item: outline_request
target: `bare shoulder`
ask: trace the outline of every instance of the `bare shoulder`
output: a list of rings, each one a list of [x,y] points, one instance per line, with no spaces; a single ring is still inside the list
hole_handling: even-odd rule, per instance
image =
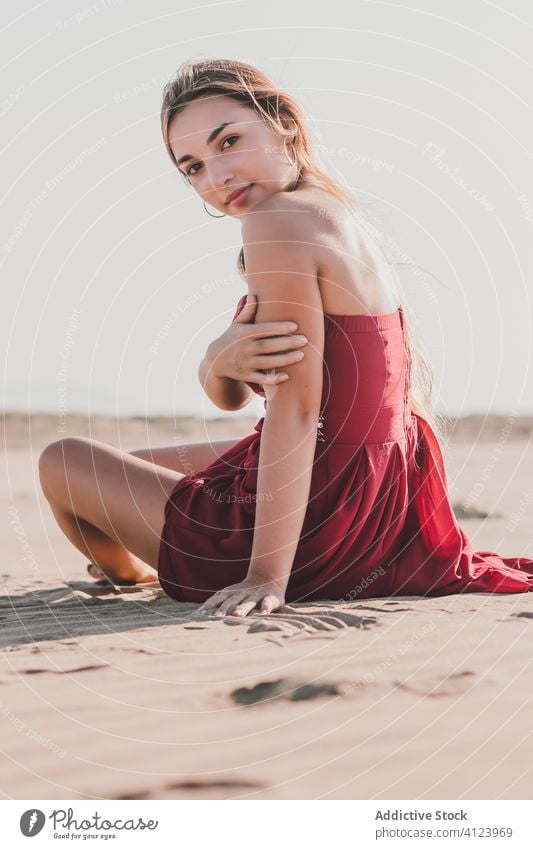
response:
[[[288,240],[303,246],[315,263],[324,311],[336,314],[371,314],[392,312],[400,301],[395,274],[384,253],[381,234],[355,203],[352,209],[332,193],[317,187],[308,186],[302,191],[275,193],[251,211],[258,213],[249,231],[252,241],[265,241]]]
[[[270,196],[255,206],[242,220],[242,230],[243,240],[261,238],[265,241],[276,239],[293,240],[297,242],[313,242],[313,236],[316,232],[316,219],[317,215],[316,202],[307,194],[296,192],[280,192]]]
[[[289,191],[283,191],[277,192],[268,196],[263,200],[256,204],[244,220],[258,213],[273,211],[284,211],[291,212],[313,208],[316,204],[314,191],[307,187],[305,190]]]

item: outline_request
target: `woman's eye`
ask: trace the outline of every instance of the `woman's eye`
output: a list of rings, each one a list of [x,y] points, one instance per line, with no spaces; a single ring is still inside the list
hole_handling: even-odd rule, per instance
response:
[[[221,150],[222,148],[226,141],[229,141],[233,139],[238,139],[238,136],[234,135],[232,136],[226,137],[223,141],[221,145]]]
[[[197,171],[191,170],[199,165],[199,163],[195,163],[189,167],[186,173],[188,177],[196,175]],[[236,140],[239,138],[236,134],[225,138],[221,143],[221,150],[223,150],[223,146],[227,141]],[[229,145],[232,146],[234,145]]]

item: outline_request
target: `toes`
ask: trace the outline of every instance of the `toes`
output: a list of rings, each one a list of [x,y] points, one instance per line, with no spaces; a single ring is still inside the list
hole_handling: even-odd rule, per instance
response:
[[[93,578],[97,579],[101,579],[106,577],[102,571],[99,567],[92,563],[87,563],[87,571],[89,575]]]
[[[157,572],[146,572],[142,578],[137,579],[122,579],[110,577],[98,566],[92,563],[87,563],[87,572],[91,578],[102,584],[111,584],[117,586],[121,586],[148,585],[154,587],[160,587],[159,578]]]

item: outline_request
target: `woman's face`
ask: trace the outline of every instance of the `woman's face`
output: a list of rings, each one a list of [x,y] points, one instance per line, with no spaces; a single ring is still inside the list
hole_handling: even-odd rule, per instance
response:
[[[192,187],[204,201],[227,215],[241,219],[255,206],[270,195],[283,191],[288,191],[298,176],[298,164],[291,165],[284,150],[283,137],[272,130],[252,108],[224,95],[207,98],[200,98],[186,105],[172,120],[169,127],[169,142],[180,171],[187,176]],[[250,186],[235,202],[228,200],[232,192]],[[291,145],[287,142],[288,157],[295,158]],[[224,122],[228,125],[220,128]]]

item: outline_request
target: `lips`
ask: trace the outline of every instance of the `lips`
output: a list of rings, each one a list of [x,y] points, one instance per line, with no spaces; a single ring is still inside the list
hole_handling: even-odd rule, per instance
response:
[[[238,199],[250,188],[252,184],[247,184],[247,185],[236,191],[231,194],[226,202],[226,205]]]

